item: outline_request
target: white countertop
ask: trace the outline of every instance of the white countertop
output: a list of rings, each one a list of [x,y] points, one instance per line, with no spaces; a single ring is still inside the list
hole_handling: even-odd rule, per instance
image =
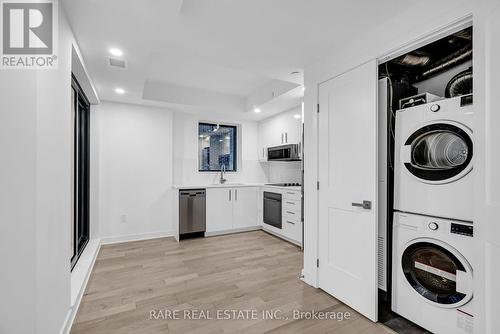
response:
[[[289,190],[294,191],[302,191],[300,186],[285,187],[279,186],[275,186],[262,183],[243,183],[237,182],[233,183],[229,182],[222,184],[207,184],[203,185],[199,184],[191,185],[174,185],[173,188],[176,189],[195,189],[218,188],[227,188],[250,187],[265,187],[281,189]]]

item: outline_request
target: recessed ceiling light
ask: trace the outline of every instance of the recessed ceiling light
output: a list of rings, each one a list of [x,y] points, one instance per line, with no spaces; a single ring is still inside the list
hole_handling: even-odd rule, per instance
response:
[[[122,50],[115,48],[111,48],[110,50],[109,48],[109,53],[114,56],[119,57],[121,57],[123,54]]]
[[[126,91],[122,88],[116,88],[114,89],[115,93],[120,94],[124,94],[125,92]]]
[[[261,109],[257,107],[254,107],[253,111],[256,113],[260,113],[261,111]]]
[[[299,114],[295,114],[293,117],[297,119],[300,119],[301,117],[301,115]]]

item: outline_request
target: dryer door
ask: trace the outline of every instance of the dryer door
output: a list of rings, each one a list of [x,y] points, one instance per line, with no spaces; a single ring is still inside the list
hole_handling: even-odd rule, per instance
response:
[[[427,301],[437,306],[449,308],[461,306],[469,301],[472,297],[472,269],[467,261],[457,250],[438,240],[422,238],[415,240],[407,245],[402,255],[401,263],[403,272],[408,282],[415,291]]]
[[[468,173],[472,168],[473,143],[469,129],[450,123],[435,123],[422,127],[409,136],[402,148],[402,161],[409,172],[423,182],[430,183],[448,183],[459,179]]]

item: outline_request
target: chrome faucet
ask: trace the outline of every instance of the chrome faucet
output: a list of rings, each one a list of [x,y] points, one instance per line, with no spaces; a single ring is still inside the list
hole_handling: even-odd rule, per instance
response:
[[[226,168],[225,164],[222,164],[221,168],[220,183],[220,184],[224,184],[227,180],[224,177],[224,173],[226,172]]]

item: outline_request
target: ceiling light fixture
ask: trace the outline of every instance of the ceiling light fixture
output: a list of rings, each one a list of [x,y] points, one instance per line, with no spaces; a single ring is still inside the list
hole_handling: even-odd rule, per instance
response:
[[[121,95],[125,93],[125,90],[122,88],[116,88],[114,89],[115,93],[116,93]]]
[[[255,106],[253,110],[255,113],[260,113],[261,111],[261,109]]]
[[[301,115],[299,114],[295,114],[293,117],[296,119],[300,119],[301,117]]]
[[[122,50],[115,48],[111,48],[110,50],[109,48],[109,53],[114,56],[119,57],[121,57],[123,54]]]

